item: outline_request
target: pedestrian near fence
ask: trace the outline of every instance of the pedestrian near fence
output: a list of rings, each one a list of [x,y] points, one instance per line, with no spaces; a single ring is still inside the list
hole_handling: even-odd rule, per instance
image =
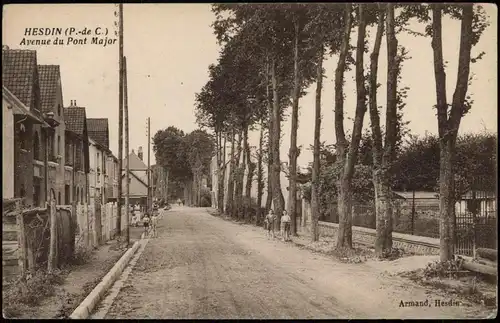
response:
[[[151,220],[151,234],[153,238],[157,237],[157,229],[158,219],[158,215],[157,213],[153,213]]]
[[[290,229],[291,219],[286,210],[284,210],[281,218],[281,222],[283,227],[282,237],[283,235],[283,241],[290,241]]]
[[[275,217],[274,213],[272,209],[270,209],[268,214],[266,215],[265,222],[267,233],[268,238],[270,238],[272,235],[273,239],[275,236],[274,227],[274,223]]]

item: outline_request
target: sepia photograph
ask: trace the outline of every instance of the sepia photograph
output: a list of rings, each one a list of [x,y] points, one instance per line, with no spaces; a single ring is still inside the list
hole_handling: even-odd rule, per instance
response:
[[[257,3],[164,3],[6,4],[2,6],[2,166],[2,315],[9,319],[495,319],[498,310],[497,209],[498,86],[497,81],[497,6],[492,3],[293,2]]]

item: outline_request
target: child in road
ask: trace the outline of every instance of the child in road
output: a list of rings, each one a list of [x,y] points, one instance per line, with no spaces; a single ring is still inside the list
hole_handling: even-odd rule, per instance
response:
[[[286,210],[284,210],[281,218],[281,222],[283,226],[283,241],[290,241],[290,227],[291,219]]]
[[[268,239],[272,235],[273,239],[275,237],[274,228],[274,224],[275,216],[273,210],[270,209],[268,214],[266,216],[265,221],[267,232]]]
[[[153,213],[153,215],[151,219],[151,230],[152,236],[153,238],[157,237],[157,229],[158,217],[157,213]]]
[[[148,236],[149,234],[149,225],[150,219],[148,214],[146,213],[143,219],[144,231],[145,235]]]

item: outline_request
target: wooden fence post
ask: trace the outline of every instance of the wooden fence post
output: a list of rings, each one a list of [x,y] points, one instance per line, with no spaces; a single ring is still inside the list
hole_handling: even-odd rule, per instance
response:
[[[15,211],[16,213],[17,239],[18,237],[18,263],[20,274],[23,281],[26,277],[26,246],[24,222],[24,217],[22,213],[21,205],[21,201],[16,201]]]
[[[49,250],[48,269],[48,273],[52,273],[55,267],[56,244],[56,238],[57,240],[56,231],[56,205],[55,198],[51,195],[49,210],[50,212],[50,245]]]

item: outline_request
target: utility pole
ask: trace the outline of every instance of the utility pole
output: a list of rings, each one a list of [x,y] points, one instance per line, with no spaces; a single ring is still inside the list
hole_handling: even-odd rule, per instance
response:
[[[122,188],[123,160],[123,89],[123,23],[123,4],[119,3],[119,29],[119,96],[119,130],[118,157],[119,179],[118,190],[117,207],[116,230],[116,236],[119,237],[121,236],[121,224]]]
[[[123,78],[124,86],[124,107],[125,129],[125,146],[126,162],[125,169],[126,173],[125,178],[125,210],[126,214],[125,221],[125,239],[128,248],[130,243],[129,234],[129,226],[130,208],[129,204],[130,184],[129,180],[130,180],[129,150],[129,122],[128,105],[127,74],[127,66],[126,57],[123,57],[124,79]]]
[[[148,117],[147,121],[147,125],[148,145],[148,169],[147,173],[148,195],[148,201],[147,208],[150,215],[152,211],[151,208],[152,203],[151,192],[151,176],[150,157],[150,137],[151,139],[150,132],[150,117]]]

